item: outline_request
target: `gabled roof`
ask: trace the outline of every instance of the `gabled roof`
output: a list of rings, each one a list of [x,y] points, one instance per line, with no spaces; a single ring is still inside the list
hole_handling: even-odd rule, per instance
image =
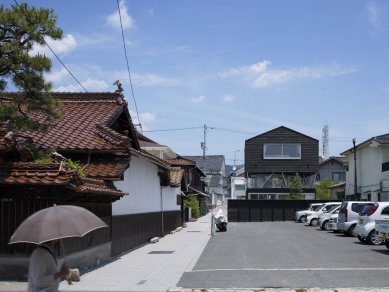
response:
[[[129,147],[140,149],[133,124],[123,97],[120,93],[64,93],[52,92],[51,95],[62,103],[57,110],[64,112],[60,118],[55,121],[55,125],[46,132],[24,131],[23,135],[31,137],[36,144],[43,148],[47,148],[51,147],[63,152],[66,151],[71,152],[84,151],[88,150],[98,152],[128,151]],[[8,100],[13,97],[22,95],[22,93],[6,93],[2,92],[0,97],[3,101]],[[41,115],[35,113],[30,116],[42,121],[45,118]]]
[[[224,163],[225,159],[223,155],[209,155],[205,156],[205,172],[221,172],[224,165]],[[202,168],[203,168],[203,163],[204,161],[203,156],[184,156],[185,158],[190,159],[195,161],[198,167],[204,171]]]
[[[266,132],[253,137],[246,140],[247,141],[249,141],[258,137],[269,134],[269,133],[276,132],[282,130],[286,130],[294,133],[305,137],[311,139],[315,141],[319,141],[316,139],[311,137],[296,131],[284,126],[281,126]]]
[[[347,162],[346,157],[342,156],[332,156],[326,159],[322,159],[324,158],[319,157],[319,166],[327,163],[333,161],[335,161],[343,165],[344,164]]]
[[[177,157],[173,159],[170,159],[166,160],[170,165],[174,167],[174,166],[178,167],[185,166],[191,166],[198,170],[201,176],[205,177],[206,175],[196,163],[196,161],[188,158],[177,155]]]
[[[356,145],[356,148],[365,146],[371,143],[372,142],[377,142],[375,143],[386,145],[384,144],[389,144],[389,133],[378,136],[375,136],[371,138],[366,140],[363,142]],[[353,147],[352,147],[347,150],[339,154],[342,155],[344,155],[343,156],[353,151]]]

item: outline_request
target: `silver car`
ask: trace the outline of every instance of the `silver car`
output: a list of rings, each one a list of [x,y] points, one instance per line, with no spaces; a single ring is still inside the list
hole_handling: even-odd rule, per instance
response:
[[[338,214],[340,207],[340,205],[336,206],[335,206],[327,212],[321,214],[318,218],[318,225],[322,230],[326,230],[328,231],[330,230],[329,221],[332,214]]]
[[[355,229],[358,222],[359,214],[363,207],[368,205],[372,205],[374,202],[360,201],[344,201],[341,206],[339,212],[338,220],[337,225],[337,229],[342,232],[346,235],[350,235],[355,237],[357,236],[356,229]]]

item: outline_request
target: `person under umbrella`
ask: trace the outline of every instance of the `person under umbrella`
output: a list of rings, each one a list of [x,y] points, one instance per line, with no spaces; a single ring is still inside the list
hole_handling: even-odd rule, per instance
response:
[[[47,292],[58,291],[59,284],[62,278],[68,276],[69,270],[65,265],[59,265],[57,258],[59,242],[60,239],[72,237],[81,237],[94,230],[101,228],[108,227],[108,225],[95,215],[89,211],[81,207],[70,205],[53,206],[43,209],[33,214],[21,223],[12,235],[8,244],[13,244],[21,242],[38,244],[38,246],[31,255],[29,267],[28,286],[28,292],[43,291]]]
[[[29,264],[28,283],[28,287],[27,292],[50,291],[57,291],[61,280],[69,274],[69,269],[64,265],[60,266],[57,257],[58,252],[59,240],[55,239],[44,243],[37,246],[33,252],[31,256]]]

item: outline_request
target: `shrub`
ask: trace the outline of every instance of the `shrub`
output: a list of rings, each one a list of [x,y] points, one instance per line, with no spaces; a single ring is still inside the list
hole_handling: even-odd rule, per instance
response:
[[[185,200],[184,205],[186,207],[190,207],[191,209],[191,216],[195,218],[198,218],[200,214],[199,202],[196,196],[189,194],[189,198]]]

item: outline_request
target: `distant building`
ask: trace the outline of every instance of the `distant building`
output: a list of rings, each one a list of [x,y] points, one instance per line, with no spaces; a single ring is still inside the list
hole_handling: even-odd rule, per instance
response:
[[[318,173],[316,179],[318,181],[328,180],[331,181],[345,181],[347,165],[346,164],[346,157],[340,156],[337,157],[333,156],[326,159],[324,159],[320,157],[319,160],[319,164]]]
[[[246,197],[249,199],[283,199],[288,198],[290,193],[289,184],[297,172],[302,179],[302,191],[305,199],[315,199],[315,193],[314,185],[318,168],[318,153],[319,149],[318,144],[318,140],[283,126],[272,130],[249,139],[245,141],[245,168],[247,183]]]
[[[372,201],[389,201],[389,133],[384,135],[373,137],[355,146],[355,153],[353,147],[340,154],[345,156],[348,163],[348,168],[346,174],[346,181],[345,192],[346,200],[359,200],[357,199]],[[355,172],[357,173],[356,180],[355,179]],[[356,158],[356,168],[354,162]]]
[[[207,155],[204,162],[203,156],[184,156],[189,159],[195,160],[197,165],[206,175],[205,181],[208,186],[208,193],[212,195],[210,203],[214,206],[221,205],[225,201],[225,197],[227,194],[227,187],[225,165],[225,159],[223,155]]]

